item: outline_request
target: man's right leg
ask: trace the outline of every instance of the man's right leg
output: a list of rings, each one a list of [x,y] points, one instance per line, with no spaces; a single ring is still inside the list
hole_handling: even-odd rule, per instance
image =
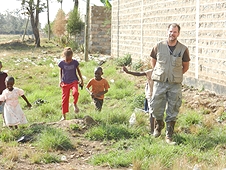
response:
[[[153,90],[152,98],[150,102],[150,106],[149,111],[150,109],[150,115],[152,114],[154,116],[155,120],[155,127],[153,135],[156,137],[159,137],[161,135],[161,131],[164,127],[164,121],[163,121],[166,104],[166,92],[167,90],[165,84],[166,83],[154,81]]]

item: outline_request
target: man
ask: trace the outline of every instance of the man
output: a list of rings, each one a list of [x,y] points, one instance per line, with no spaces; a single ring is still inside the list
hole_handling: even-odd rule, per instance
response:
[[[154,82],[152,99],[150,103],[151,107],[150,113],[154,115],[156,121],[155,122],[154,136],[158,138],[161,134],[161,131],[164,127],[164,121],[163,121],[165,109],[166,109],[166,115],[165,119],[166,125],[166,142],[170,144],[176,144],[172,141],[172,137],[174,130],[174,128],[179,111],[182,101],[182,88],[183,74],[188,70],[189,66],[189,62],[190,60],[188,48],[177,40],[177,38],[180,34],[180,27],[177,23],[173,23],[168,26],[168,39],[160,42],[152,49],[151,54],[151,63],[153,70],[152,78]]]

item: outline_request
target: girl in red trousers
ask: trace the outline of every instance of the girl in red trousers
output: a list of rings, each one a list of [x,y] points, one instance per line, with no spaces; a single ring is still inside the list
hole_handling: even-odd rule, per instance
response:
[[[75,113],[79,113],[79,109],[77,105],[79,94],[78,89],[78,85],[79,83],[82,87],[83,85],[83,80],[81,72],[79,68],[79,62],[76,60],[72,58],[73,54],[73,52],[71,48],[70,47],[66,47],[63,51],[63,60],[58,63],[58,65],[60,68],[60,72],[59,76],[60,80],[60,86],[62,89],[62,116],[61,121],[64,120],[66,120],[66,113],[69,112],[69,104],[70,90],[72,90],[73,100],[74,105],[74,109]],[[79,79],[78,77],[79,75]]]

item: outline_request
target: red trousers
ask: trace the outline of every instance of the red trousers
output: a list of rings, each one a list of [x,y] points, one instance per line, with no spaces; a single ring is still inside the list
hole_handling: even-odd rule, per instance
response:
[[[69,84],[66,84],[62,82],[61,84],[62,92],[62,113],[65,114],[68,112],[69,112],[69,105],[70,91],[72,88],[73,102],[75,106],[77,103],[79,94],[78,89],[78,82],[76,81],[73,82]]]

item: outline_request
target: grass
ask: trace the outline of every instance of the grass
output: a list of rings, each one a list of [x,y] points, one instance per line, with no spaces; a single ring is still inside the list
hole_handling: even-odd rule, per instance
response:
[[[37,146],[42,149],[46,151],[57,150],[68,150],[73,148],[73,146],[70,140],[67,136],[68,135],[63,133],[66,133],[58,129],[52,128],[45,128],[41,133],[39,136],[39,139],[37,139]]]
[[[165,143],[164,139],[165,131],[160,138],[155,138],[149,135],[149,128],[148,115],[134,108],[143,108],[145,79],[126,75],[121,71],[114,59],[110,59],[102,65],[104,73],[104,77],[109,81],[111,87],[105,97],[103,108],[101,112],[97,113],[94,109],[91,99],[85,89],[79,91],[80,95],[78,105],[81,111],[78,115],[74,115],[72,106],[67,116],[68,121],[77,118],[81,119],[86,115],[91,116],[98,124],[88,128],[81,134],[85,138],[91,141],[99,141],[105,143],[113,143],[106,149],[98,152],[89,159],[89,163],[94,165],[109,166],[113,168],[121,167],[132,168],[135,170],[147,170],[151,169],[170,170],[182,170],[193,169],[196,165],[202,169],[218,170],[226,167],[225,159],[226,127],[215,123],[210,119],[205,118],[211,113],[202,108],[201,111],[188,109],[183,103],[175,129],[175,134],[173,138],[177,142],[177,146],[170,146]],[[28,45],[20,50],[15,47],[0,47],[2,51],[0,55],[0,59],[3,64],[3,70],[8,70],[8,74],[16,78],[15,86],[24,89],[26,96],[33,106],[31,110],[25,107],[25,102],[20,98],[21,105],[25,113],[29,123],[19,127],[19,129],[13,131],[6,128],[1,128],[0,132],[0,156],[5,158],[1,160],[0,164],[7,164],[6,168],[10,168],[14,166],[14,162],[22,158],[27,160],[30,164],[51,163],[61,162],[58,152],[76,150],[74,138],[71,138],[69,132],[76,133],[83,131],[85,129],[79,124],[71,124],[68,131],[59,128],[45,125],[46,123],[57,122],[61,116],[61,90],[59,86],[57,61],[60,59],[61,52],[61,48],[48,45],[39,49],[35,49]],[[94,68],[99,64],[94,61],[85,62],[81,61],[80,68],[84,77],[84,83],[87,84],[89,79],[93,77]],[[26,149],[21,153],[18,152],[19,145],[15,140],[24,135],[31,136],[33,140],[29,143],[34,149]],[[129,125],[129,120],[132,113],[136,113],[136,123],[132,126]],[[45,103],[38,104],[34,102],[41,98]],[[225,120],[225,111],[220,116],[221,121]],[[43,51],[49,51],[44,54]]]

